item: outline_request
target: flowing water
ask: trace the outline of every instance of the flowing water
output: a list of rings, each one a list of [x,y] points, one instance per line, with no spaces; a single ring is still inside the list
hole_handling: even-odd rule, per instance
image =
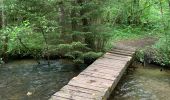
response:
[[[66,84],[68,83],[70,79],[79,74],[79,72],[85,68],[87,66],[82,65],[81,67],[82,68],[78,70],[71,61],[65,60],[55,60],[51,61],[51,65],[50,67],[48,66],[46,61],[40,61],[43,62],[39,65],[33,60],[20,60],[16,61],[13,61],[0,67],[0,100],[49,100],[47,99],[51,97],[50,96],[61,88]]]
[[[53,93],[54,93],[64,86],[64,85],[68,83],[70,79],[79,74],[79,72],[85,68],[87,66],[83,65],[82,64],[81,69],[77,69],[77,68],[71,61],[65,60],[55,60],[51,61],[51,65],[50,67],[48,66],[46,61],[42,61],[40,65],[36,65],[38,64],[33,60],[19,60],[17,61],[13,61],[0,67],[0,100],[48,100]],[[170,100],[170,70],[166,69],[161,70],[160,71],[161,67],[153,66],[152,65],[144,67],[137,65],[138,67],[134,70],[128,70],[127,72],[122,78],[115,90],[112,94],[109,100]]]
[[[114,92],[112,94],[110,99],[108,100],[170,100],[170,70],[166,69],[161,70],[161,67],[151,65],[144,67],[138,65],[139,67],[132,71],[128,70],[128,71],[122,78]]]

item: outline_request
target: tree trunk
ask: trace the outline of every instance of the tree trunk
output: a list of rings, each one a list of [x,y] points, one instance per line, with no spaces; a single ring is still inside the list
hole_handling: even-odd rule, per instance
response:
[[[45,53],[47,57],[48,66],[50,66],[50,59],[49,48],[46,36],[45,37],[45,33],[42,28],[42,33],[45,43],[46,48]]]
[[[5,33],[4,38],[3,42],[4,40],[3,45],[3,49],[2,56],[2,60],[6,63],[8,59],[8,53],[7,55],[8,47],[8,34],[6,34]],[[5,20],[6,19],[5,16],[4,4],[3,0],[1,0],[1,5],[2,9],[1,14],[1,18],[2,22],[1,20],[2,24],[1,22],[2,29],[4,29],[6,25]]]
[[[5,36],[4,42],[3,45],[3,50],[2,57],[3,57],[2,59],[6,64],[8,60],[8,52],[7,54],[8,48],[8,36]]]
[[[72,1],[72,5],[73,7],[71,11],[71,24],[72,32],[75,32],[79,30],[77,30],[78,24],[75,18],[77,18],[76,10],[75,10],[74,6],[76,6],[76,2],[74,1]],[[79,40],[77,35],[73,33],[72,37],[73,41],[78,41]]]
[[[32,49],[31,51],[30,48],[29,48],[23,43],[21,38],[19,37],[17,37],[21,45],[31,53],[32,53]],[[40,60],[39,62],[38,57],[33,55],[33,58],[36,60],[37,64],[40,64]],[[37,55],[38,55],[38,54],[37,53]]]
[[[83,27],[83,32],[85,32],[85,42],[87,45],[87,47],[92,48],[94,47],[94,40],[92,36],[91,34],[90,36],[88,32],[91,31],[89,29],[90,23],[86,17],[84,16],[86,16],[86,12],[87,12],[85,7],[82,6],[84,6],[83,3],[87,1],[84,0],[79,0],[77,1],[80,6],[82,7],[80,11],[80,16],[82,19],[81,18]]]
[[[168,0],[169,10],[170,8],[170,0]]]
[[[138,25],[140,24],[140,13],[139,15],[140,11],[139,13],[138,11],[139,11],[139,0],[134,0],[133,4],[134,2],[133,6],[134,4],[133,9],[134,9],[133,12],[133,24]],[[137,12],[138,12],[138,13],[135,13]]]
[[[59,11],[59,24],[61,28],[60,29],[60,35],[61,39],[64,39],[65,41],[65,23],[66,25],[65,20],[66,20],[65,15],[64,5],[62,1],[58,3],[59,7],[58,9]]]

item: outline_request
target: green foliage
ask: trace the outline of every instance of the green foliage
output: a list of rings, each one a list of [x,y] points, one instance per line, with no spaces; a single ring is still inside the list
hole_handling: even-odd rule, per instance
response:
[[[161,38],[160,39],[154,46],[154,48],[158,50],[160,54],[159,56],[158,63],[160,63],[162,65],[170,65],[170,36],[168,35],[169,36],[165,36]]]
[[[41,38],[39,38],[37,41],[37,38],[32,38],[35,37],[40,37],[39,35],[39,34],[33,32],[33,31],[31,27],[29,22],[28,21],[24,21],[21,25],[17,26],[13,26],[7,27],[1,30],[1,32],[4,34],[1,34],[1,38],[2,37],[6,35],[8,36],[9,40],[8,47],[8,51],[10,54],[11,55],[22,55],[24,56],[32,54],[34,55],[34,52],[37,53],[42,49],[42,45],[41,41],[42,42]],[[36,43],[36,44],[34,43],[35,41]],[[27,49],[29,48],[30,50]],[[27,47],[24,47],[25,46]],[[31,51],[33,52],[30,52]],[[36,51],[38,52],[35,52]]]
[[[152,47],[146,47],[148,48],[138,50],[136,53],[136,59],[141,62],[152,63],[158,64],[162,66],[168,66],[170,64],[170,60],[168,55],[166,55],[168,54],[164,52],[159,50],[159,49]]]
[[[169,54],[170,48],[169,37],[169,20],[170,22],[168,0],[125,0],[61,0],[4,0],[4,9],[5,19],[7,23],[0,23],[5,24],[6,28],[1,28],[0,39],[0,47],[4,46],[5,37],[9,37],[9,41],[7,41],[8,47],[8,53],[11,55],[24,55],[39,56],[43,57],[51,55],[55,55],[67,57],[73,59],[77,63],[82,63],[86,60],[89,59],[93,60],[97,58],[112,47],[113,43],[119,40],[128,39],[134,39],[143,37],[148,36],[156,36],[162,37],[157,44],[151,49],[147,49],[146,51],[154,49],[155,54],[153,58],[156,62],[165,64],[169,64]],[[141,50],[138,54],[140,61],[144,61],[141,55],[145,55],[145,50]],[[3,48],[0,48],[0,53],[3,53]],[[161,51],[162,55],[158,55]],[[161,12],[162,7],[163,16]]]
[[[143,62],[144,62],[144,50],[142,49],[140,49],[136,51],[135,56],[138,61]]]
[[[77,63],[84,63],[84,59],[94,60],[101,56],[102,54],[103,53],[98,53],[91,51],[90,50],[90,49],[85,46],[87,45],[80,42],[73,42],[70,44],[59,44],[57,48],[58,54],[59,55],[64,56],[68,58],[73,59],[74,62]]]
[[[40,56],[44,57],[48,55],[52,55],[65,56],[74,59],[75,62],[81,62],[82,64],[84,58],[83,55],[89,52],[96,52],[105,51],[105,48],[110,36],[108,33],[108,28],[103,22],[102,24],[101,15],[104,10],[102,9],[105,5],[105,0],[91,1],[84,1],[79,0],[75,1],[67,0],[50,0],[46,1],[42,0],[31,0],[27,1],[19,0],[7,0],[4,2],[5,8],[5,20],[9,22],[4,29],[0,29],[2,34],[0,34],[2,38],[7,35],[9,37],[8,46],[8,53],[11,55],[21,55],[25,56],[29,55],[36,56]],[[4,40],[0,44],[3,45]]]
[[[136,56],[137,60],[141,62],[145,62],[149,61],[149,63],[154,63],[158,64],[162,66],[169,66],[170,64],[170,42],[169,38],[170,40],[169,34],[168,36],[164,36],[157,41],[159,42],[155,42],[157,43],[151,47],[147,47],[140,49],[136,52]]]
[[[88,52],[84,54],[83,53],[83,58],[86,59],[94,60],[95,59],[100,58],[98,57],[102,56],[103,53],[101,52],[95,53],[97,52]]]
[[[68,53],[72,52],[73,54],[73,51],[85,51],[89,49],[89,48],[86,47],[86,44],[84,44],[80,42],[73,42],[69,44],[59,44],[57,48],[58,53],[61,55],[67,54],[68,56],[67,52]]]

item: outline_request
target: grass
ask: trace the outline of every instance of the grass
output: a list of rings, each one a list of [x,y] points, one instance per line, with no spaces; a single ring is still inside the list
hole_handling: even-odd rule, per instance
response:
[[[146,29],[139,27],[135,27],[127,26],[125,27],[116,27],[112,29],[112,38],[111,39],[113,42],[121,40],[122,40],[137,39],[146,37],[150,36],[154,36],[155,37],[159,36],[159,33],[156,32],[156,29],[155,31],[153,30],[144,30]]]

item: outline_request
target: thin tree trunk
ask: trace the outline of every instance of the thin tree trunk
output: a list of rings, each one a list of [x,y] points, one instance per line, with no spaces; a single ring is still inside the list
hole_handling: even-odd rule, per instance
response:
[[[3,57],[2,60],[6,63],[8,59],[8,53],[7,55],[8,47],[8,35],[6,34],[5,33],[4,38],[3,48],[2,57]],[[1,0],[1,8],[2,6],[1,16],[2,20],[1,18],[2,22],[2,26],[1,24],[2,28],[3,29],[4,29],[6,25],[5,20],[6,20],[5,15],[4,2],[5,1]]]
[[[76,11],[74,7],[75,5],[76,7],[76,2],[74,1],[72,1],[72,5],[73,7],[71,11],[71,23],[72,31],[75,32],[77,31],[78,24],[75,18],[77,17]],[[78,41],[78,36],[75,34],[73,34],[72,37],[73,41]]]
[[[160,3],[160,10],[162,21],[162,23],[164,27],[164,33],[166,37],[166,45],[168,45],[168,36],[166,35],[168,35],[166,31],[166,24],[164,18],[164,13],[162,3],[162,1],[161,0],[159,1]],[[166,46],[166,51],[168,51],[168,46]]]
[[[170,8],[170,0],[168,0],[169,10]]]
[[[65,13],[63,1],[61,1],[57,4],[59,5],[58,11],[59,9],[59,24],[61,28],[60,29],[60,35],[61,39],[64,39],[65,41],[65,19],[66,21],[65,17]]]
[[[50,61],[49,48],[48,44],[47,39],[43,30],[42,28],[42,33],[45,43],[46,49],[45,54],[47,54],[47,58],[48,66],[50,66]]]
[[[85,16],[86,12],[86,8],[82,7],[85,6],[82,4],[86,1],[84,0],[77,0],[77,2],[82,8],[80,11],[80,17],[82,17],[81,21],[82,19],[83,31],[84,33],[85,31],[85,42],[87,45],[87,47],[92,48],[94,47],[94,40],[92,36],[88,34],[89,30],[89,27],[90,23],[86,17]]]
[[[139,0],[134,0],[133,3],[133,24],[137,25],[140,24],[140,14],[139,13],[141,13],[137,11],[139,11]],[[138,12],[138,13],[134,13],[137,12]]]
[[[1,13],[2,19],[2,28],[6,27],[5,26],[5,13],[4,8],[4,4],[3,0],[1,0],[1,5],[2,9]]]
[[[33,50],[29,50],[31,49],[29,48],[23,43],[21,38],[17,37],[21,45],[31,53],[32,51]],[[36,58],[38,57],[33,56],[33,57],[36,61],[39,65],[40,63],[40,61]]]
[[[7,54],[8,48],[8,36],[5,36],[3,47],[3,57],[2,59],[6,64],[8,60],[8,52]]]

